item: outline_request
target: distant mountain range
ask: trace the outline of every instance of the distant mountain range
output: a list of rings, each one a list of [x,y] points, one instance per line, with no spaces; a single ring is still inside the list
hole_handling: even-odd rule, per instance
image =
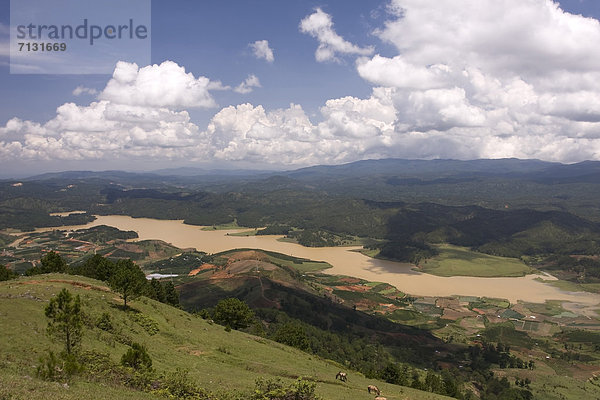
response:
[[[141,173],[109,170],[105,171],[70,171],[40,174],[27,178],[27,180],[71,179],[113,179],[117,181],[139,178],[151,180],[169,180],[176,178],[187,182],[211,180],[215,177],[225,177],[229,180],[262,179],[274,176],[282,176],[303,181],[349,177],[361,177],[373,175],[382,176],[392,176],[417,179],[423,181],[453,177],[471,178],[491,176],[498,177],[510,176],[547,183],[561,183],[567,181],[600,183],[600,161],[586,161],[574,164],[565,164],[535,160],[511,159],[482,159],[465,161],[457,160],[417,160],[395,159],[364,160],[338,165],[320,165],[285,171],[251,170],[206,169],[190,167],[165,169]]]

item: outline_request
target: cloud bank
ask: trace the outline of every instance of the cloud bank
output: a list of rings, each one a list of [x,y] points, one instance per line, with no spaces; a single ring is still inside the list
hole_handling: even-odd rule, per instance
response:
[[[210,109],[217,105],[210,91],[227,89],[220,82],[186,72],[184,68],[171,61],[144,67],[121,62],[95,102],[82,107],[69,102],[59,107],[54,118],[42,124],[13,118],[0,128],[0,159],[60,159],[69,160],[146,158],[198,161],[238,161],[300,165],[347,162],[367,158],[397,157],[412,158],[454,158],[463,159],[516,157],[572,162],[588,159],[600,160],[600,53],[596,48],[600,40],[600,23],[596,20],[566,13],[550,0],[462,0],[460,8],[451,0],[392,0],[388,7],[388,19],[373,35],[396,50],[390,55],[375,54],[375,49],[357,47],[335,32],[331,16],[319,9],[300,21],[300,31],[313,36],[318,42],[316,61],[334,61],[342,57],[355,56],[356,73],[373,87],[369,98],[346,97],[327,100],[313,122],[298,103],[276,111],[248,103],[222,108],[203,129],[190,120],[187,108]],[[234,90],[244,94],[261,84],[256,76],[251,75]]]

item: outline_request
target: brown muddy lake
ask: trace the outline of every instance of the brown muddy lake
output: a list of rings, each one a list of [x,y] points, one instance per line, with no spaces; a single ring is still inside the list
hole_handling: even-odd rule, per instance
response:
[[[179,220],[160,220],[145,218],[134,218],[127,216],[97,216],[96,220],[85,225],[39,229],[44,231],[54,229],[71,230],[103,225],[112,226],[122,230],[132,230],[138,232],[139,240],[154,239],[162,240],[180,248],[192,248],[209,253],[214,253],[237,248],[252,248],[278,252],[298,257],[327,262],[334,267],[323,272],[330,274],[348,275],[371,281],[390,283],[405,293],[418,296],[447,296],[458,295],[501,298],[507,299],[514,304],[519,300],[529,302],[542,303],[547,300],[565,300],[588,307],[600,304],[600,295],[583,292],[567,292],[535,280],[540,277],[547,280],[552,279],[549,275],[528,275],[523,277],[499,278],[462,277],[441,277],[412,270],[413,265],[370,258],[356,251],[360,247],[333,247],[313,248],[277,240],[282,237],[277,235],[261,236],[235,236],[227,235],[241,230],[202,230],[202,227],[184,224]]]

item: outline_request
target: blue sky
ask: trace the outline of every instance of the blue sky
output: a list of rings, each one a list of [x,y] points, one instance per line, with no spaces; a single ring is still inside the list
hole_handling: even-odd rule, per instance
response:
[[[370,35],[384,16],[384,2],[346,1],[340,0],[327,3],[316,1],[300,1],[260,0],[176,1],[152,1],[152,63],[172,60],[196,75],[203,75],[227,84],[238,84],[251,72],[262,78],[263,89],[244,96],[232,93],[216,94],[220,105],[228,105],[246,101],[261,104],[269,108],[286,107],[292,102],[301,104],[314,112],[329,98],[349,95],[368,96],[371,86],[357,76],[351,60],[343,63],[318,63],[314,61],[315,40],[299,32],[298,25],[301,19],[308,15],[317,7],[336,16],[336,29],[349,40],[361,44],[373,44],[380,41]],[[54,116],[56,108],[68,100],[84,103],[88,99],[79,99],[71,94],[78,84],[102,90],[108,79],[108,75],[10,75],[8,66],[3,63],[0,67],[0,86],[5,94],[0,99],[0,124],[15,116],[41,122]],[[248,44],[256,40],[268,40],[276,55],[276,63],[270,64],[254,58]],[[0,23],[9,25],[9,0],[1,0]],[[199,118],[209,118],[211,111],[199,111]]]
[[[246,1],[152,1],[151,63],[157,66],[151,71],[143,64],[132,70],[126,58],[114,74],[134,74],[137,80],[121,85],[109,74],[84,75],[44,74],[10,74],[7,46],[10,21],[10,1],[0,0],[0,131],[0,174],[5,176],[68,169],[112,169],[144,170],[174,166],[291,168],[320,163],[342,163],[368,158],[394,157],[413,158],[535,158],[565,162],[600,159],[600,88],[593,85],[600,72],[599,38],[600,2],[589,0],[561,0],[558,10],[550,0],[506,1],[481,0],[478,8],[474,0],[300,1],[261,0]],[[166,84],[147,93],[140,83],[143,76],[159,76]],[[251,44],[265,40],[273,53],[272,62],[255,54]],[[206,78],[206,86],[192,93],[185,88]],[[322,47],[321,59],[314,53]]]

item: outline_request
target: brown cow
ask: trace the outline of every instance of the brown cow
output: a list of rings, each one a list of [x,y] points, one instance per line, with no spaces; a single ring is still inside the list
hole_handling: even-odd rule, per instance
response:
[[[369,384],[368,389],[369,394],[372,393],[372,392],[377,394],[378,396],[382,394],[381,393],[377,386],[371,385],[370,386]]]
[[[336,376],[336,381],[339,378],[341,381],[346,382],[347,380],[347,374],[345,372],[339,371]]]
[[[387,400],[387,398],[381,396],[377,396],[374,400]]]

